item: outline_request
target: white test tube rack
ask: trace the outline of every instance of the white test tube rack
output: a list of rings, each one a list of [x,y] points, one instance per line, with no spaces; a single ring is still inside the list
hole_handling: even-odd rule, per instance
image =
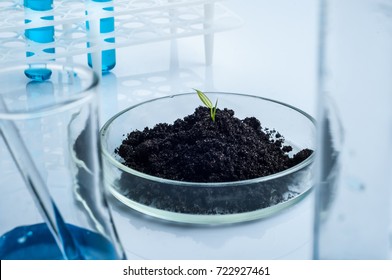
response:
[[[41,20],[24,24],[25,17],[22,0],[1,0],[0,5],[0,64],[24,61],[28,63],[59,58],[67,58],[77,55],[90,53],[94,54],[93,64],[100,65],[101,51],[111,49],[146,43],[200,35],[204,36],[205,61],[207,65],[212,63],[213,51],[214,33],[228,30],[239,27],[243,22],[240,18],[221,4],[222,0],[114,0],[106,4],[114,7],[113,11],[104,10],[106,2],[100,3],[102,10],[86,15],[86,0],[54,0],[54,7],[52,12],[40,12],[41,19],[46,16],[54,15],[54,21]],[[55,25],[55,42],[46,44],[36,44],[27,47],[24,35],[25,29],[47,26]],[[96,29],[86,30],[86,21],[100,23],[98,18],[115,17],[115,31],[97,35]],[[48,53],[44,55],[26,57],[26,51],[42,53],[42,49],[55,48],[55,53]],[[115,37],[115,43],[109,43],[104,39]],[[87,42],[91,44],[87,49]]]

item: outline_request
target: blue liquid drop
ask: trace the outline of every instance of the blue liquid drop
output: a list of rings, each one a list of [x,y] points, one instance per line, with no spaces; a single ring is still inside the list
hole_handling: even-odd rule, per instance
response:
[[[60,260],[64,259],[62,254],[46,224],[42,223],[33,225],[17,227],[0,237],[0,260]],[[91,231],[77,227],[73,225],[67,224],[68,229],[75,240],[84,259],[111,260],[118,259],[117,255],[112,244],[105,238]]]
[[[51,78],[52,72],[50,69],[42,68],[34,68],[34,66],[30,68],[25,70],[24,72],[27,77],[35,81],[45,81]]]

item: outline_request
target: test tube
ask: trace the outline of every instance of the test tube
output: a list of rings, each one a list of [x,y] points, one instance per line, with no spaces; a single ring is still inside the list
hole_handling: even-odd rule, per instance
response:
[[[331,0],[320,0],[319,5],[320,11],[318,85],[317,120],[318,127],[317,140],[318,145],[315,166],[315,189],[314,258],[334,260],[375,260],[392,259],[392,159],[391,155],[392,151],[392,113],[390,105],[392,101],[392,85],[391,81],[392,71],[392,35],[391,31],[392,21],[391,13],[392,5],[383,0],[353,0],[349,1]]]
[[[102,50],[102,73],[106,73],[114,68],[116,63],[116,58],[115,49],[111,49],[107,50]],[[109,33],[114,31],[115,24],[114,17],[100,18],[100,33],[102,34]],[[98,4],[92,7],[95,9],[102,9],[105,11],[114,11],[112,0],[86,0],[89,1],[96,2],[91,4]],[[90,52],[88,55],[88,65],[93,68],[93,60]],[[104,41],[110,43],[115,43],[115,37],[105,38]],[[90,28],[89,23],[87,20],[86,26],[88,31]],[[87,43],[87,46],[90,47],[90,43]],[[96,14],[98,15],[101,13],[97,12]],[[89,12],[87,10],[87,15]]]
[[[34,23],[42,21],[53,21],[54,19],[53,15],[41,16],[41,13],[49,11],[53,9],[53,0],[24,0],[25,24]],[[33,47],[37,44],[46,44],[54,42],[54,25],[50,26],[46,26],[34,28],[26,29],[25,31],[25,35],[27,42],[28,47]],[[29,69],[25,69],[25,75],[30,78],[34,80],[41,81],[49,79],[51,75],[51,71],[43,66],[38,64],[31,64]],[[26,51],[26,57],[36,56],[38,57],[56,52],[54,48],[46,48],[41,51]]]

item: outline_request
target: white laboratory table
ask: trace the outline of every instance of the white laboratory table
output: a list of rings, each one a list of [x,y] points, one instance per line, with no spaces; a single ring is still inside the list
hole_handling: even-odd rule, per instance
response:
[[[317,1],[309,0],[292,1],[288,0],[249,0],[245,1],[232,0],[223,2],[225,6],[242,18],[243,24],[240,28],[215,34],[213,64],[205,65],[204,54],[203,36],[184,38],[122,48],[117,50],[117,65],[111,73],[103,76],[101,94],[101,118],[102,124],[114,114],[127,107],[149,99],[178,93],[189,92],[196,88],[206,91],[236,92],[257,95],[285,102],[314,115],[316,99],[317,65],[317,38],[318,10]],[[200,226],[167,222],[140,214],[124,206],[113,198],[109,198],[115,222],[121,239],[129,259],[307,259],[312,257],[313,197],[312,193],[299,203],[274,216],[256,221],[222,226]]]

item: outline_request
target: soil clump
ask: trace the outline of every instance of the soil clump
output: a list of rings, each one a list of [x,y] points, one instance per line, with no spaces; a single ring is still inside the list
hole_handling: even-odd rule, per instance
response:
[[[178,119],[172,124],[160,123],[151,128],[146,128],[142,131],[131,131],[115,151],[123,160],[123,164],[131,168],[150,175],[173,180],[193,182],[227,182],[251,179],[266,176],[283,171],[301,162],[310,156],[313,151],[309,149],[304,149],[292,155],[293,148],[289,145],[285,145],[285,139],[279,132],[262,126],[259,120],[253,117],[248,117],[242,120],[234,116],[234,111],[229,109],[217,109],[215,122],[211,120],[210,112],[208,108],[200,106],[191,114],[182,119]]]
[[[234,111],[229,109],[217,109],[215,122],[211,120],[210,109],[199,106],[194,113],[176,121],[172,124],[160,123],[151,128],[145,128],[141,131],[137,130],[130,132],[115,151],[122,159],[126,166],[149,175],[178,181],[195,182],[229,182],[245,180],[266,176],[280,172],[296,165],[308,158],[314,152],[307,148],[295,153],[293,147],[286,145],[283,135],[273,129],[263,127],[260,121],[252,116],[242,120],[234,116]],[[241,213],[263,209],[295,197],[309,173],[309,165],[299,173],[291,173],[276,180],[256,181],[240,185],[232,184],[222,187],[207,186],[203,187],[193,187],[170,181],[164,183],[123,172],[115,187],[119,193],[135,202],[155,208],[172,212],[189,214],[218,215]]]

